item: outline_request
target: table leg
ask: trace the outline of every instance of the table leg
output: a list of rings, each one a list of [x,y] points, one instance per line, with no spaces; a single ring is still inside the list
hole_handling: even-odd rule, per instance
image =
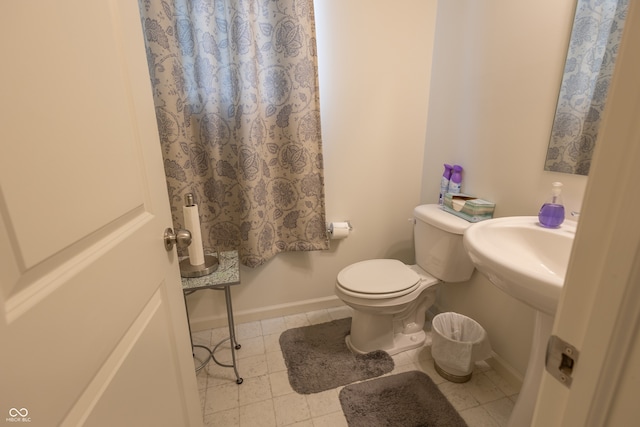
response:
[[[229,286],[225,286],[223,287],[216,287],[210,289],[219,290],[224,290],[225,294],[225,299],[229,332],[229,338],[226,338],[215,345],[212,351],[212,357],[215,363],[224,367],[232,367],[236,376],[236,384],[242,384],[243,380],[239,375],[237,368],[237,363],[235,351],[241,348],[241,345],[237,343],[235,332],[235,327],[231,297]],[[232,364],[224,364],[218,361],[215,356],[215,353],[220,345],[227,341],[229,339],[232,359]]]
[[[205,349],[208,353],[207,358],[195,369],[197,373],[205,366],[209,363],[208,362],[214,358],[212,350],[209,347],[200,345],[194,345],[193,343],[192,330],[191,332],[189,313],[187,308],[187,304],[186,297],[187,293],[183,293],[183,296],[185,304],[185,309],[187,317],[187,321],[192,350],[192,356],[195,357],[195,353],[194,349],[197,347]]]
[[[234,371],[237,379],[236,380],[237,384],[241,384],[243,380],[239,375],[236,364],[235,350],[241,348],[241,345],[237,343],[235,332],[235,326],[233,317],[233,313],[231,296],[231,292],[229,286],[224,287],[229,329],[231,349],[232,361]]]

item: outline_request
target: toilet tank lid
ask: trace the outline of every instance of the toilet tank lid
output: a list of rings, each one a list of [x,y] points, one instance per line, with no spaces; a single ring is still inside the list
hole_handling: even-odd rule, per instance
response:
[[[467,228],[471,225],[471,223],[461,218],[447,212],[442,209],[440,205],[434,204],[427,204],[418,206],[414,210],[414,214],[415,218],[450,233],[462,235]]]

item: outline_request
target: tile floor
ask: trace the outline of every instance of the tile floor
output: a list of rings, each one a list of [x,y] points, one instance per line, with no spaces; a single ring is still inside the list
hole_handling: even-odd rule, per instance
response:
[[[334,427],[347,426],[339,401],[338,393],[342,387],[315,394],[302,395],[293,391],[289,384],[284,360],[279,344],[279,336],[286,329],[320,323],[351,316],[351,309],[346,306],[236,325],[238,342],[243,346],[237,354],[239,372],[244,381],[240,386],[236,384],[233,369],[221,367],[211,362],[197,374],[205,425],[225,427],[297,426],[302,427]],[[494,427],[505,426],[519,391],[484,362],[477,364],[472,379],[465,384],[454,384],[443,379],[434,371],[428,339],[425,347],[405,352],[394,356],[395,368],[389,375],[412,370],[419,370],[428,374],[465,420],[470,427]],[[194,344],[214,345],[229,335],[227,327],[193,333]],[[221,362],[230,362],[230,356],[228,341],[221,345],[216,355]],[[201,355],[196,348],[196,358]]]

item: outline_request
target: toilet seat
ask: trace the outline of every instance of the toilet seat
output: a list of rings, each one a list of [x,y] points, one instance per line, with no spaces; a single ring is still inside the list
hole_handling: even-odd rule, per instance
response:
[[[400,261],[392,259],[375,259],[358,262],[350,265],[339,272],[336,283],[345,294],[355,297],[369,299],[379,299],[399,297],[414,291],[420,285],[421,279],[420,275],[408,266]]]

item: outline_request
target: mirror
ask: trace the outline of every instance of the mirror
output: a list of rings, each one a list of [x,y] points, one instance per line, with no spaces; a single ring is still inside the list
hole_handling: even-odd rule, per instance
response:
[[[550,171],[588,175],[600,123],[621,38],[629,0],[578,0],[572,30],[563,76],[544,169]]]

